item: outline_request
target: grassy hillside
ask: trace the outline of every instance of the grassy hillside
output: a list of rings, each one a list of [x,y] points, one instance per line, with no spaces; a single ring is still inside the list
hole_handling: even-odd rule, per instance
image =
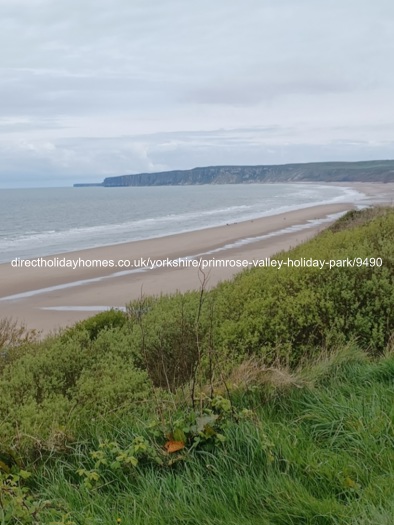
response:
[[[259,268],[245,272],[213,290],[142,299],[129,304],[127,313],[105,312],[41,342],[6,320],[0,326],[0,524],[187,524],[392,524],[394,502],[394,209],[380,209],[352,212],[310,242],[277,257],[283,260],[331,260],[333,268]]]

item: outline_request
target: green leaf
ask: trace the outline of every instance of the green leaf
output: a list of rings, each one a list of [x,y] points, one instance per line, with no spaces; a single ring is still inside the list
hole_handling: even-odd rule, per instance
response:
[[[6,473],[9,473],[10,472],[10,468],[2,461],[0,459],[0,471],[2,471]]]
[[[210,414],[212,415],[206,415],[199,417],[196,418],[197,430],[197,432],[203,432],[205,428],[207,425],[211,425],[215,423],[219,416],[215,414]]]
[[[100,479],[100,475],[96,472],[94,471],[90,473],[89,474],[89,479],[96,481],[98,481]]]
[[[183,430],[179,428],[178,428],[174,430],[173,435],[173,440],[175,441],[179,441],[185,443],[186,441],[186,436]]]
[[[133,456],[130,456],[125,459],[125,463],[130,464],[136,467],[138,464],[138,460],[137,458]]]

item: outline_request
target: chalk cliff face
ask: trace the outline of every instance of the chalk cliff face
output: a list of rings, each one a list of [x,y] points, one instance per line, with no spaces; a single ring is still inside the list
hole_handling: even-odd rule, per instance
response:
[[[297,182],[302,181],[319,182],[348,182],[352,181],[371,182],[394,182],[394,160],[386,161],[350,162],[338,162],[256,166],[222,166],[200,167],[189,170],[178,170],[154,173],[143,173],[131,175],[124,175],[106,178],[102,185],[106,187],[127,186],[191,185],[212,184],[231,184],[265,182]]]

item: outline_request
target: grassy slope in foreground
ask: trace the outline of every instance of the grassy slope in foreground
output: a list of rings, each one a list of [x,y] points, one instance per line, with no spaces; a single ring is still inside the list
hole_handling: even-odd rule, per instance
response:
[[[99,315],[41,343],[27,342],[19,347],[3,341],[0,365],[0,469],[23,473],[19,480],[4,472],[0,495],[0,523],[29,523],[112,524],[117,522],[139,524],[201,523],[212,524],[391,524],[394,511],[394,390],[394,351],[393,347],[394,313],[394,210],[353,212],[312,241],[281,256],[334,259],[382,257],[383,265],[318,271],[314,269],[287,270],[261,269],[247,272],[207,294],[190,293],[131,303],[128,318],[116,312]],[[164,447],[167,441],[179,442],[181,450],[168,455]],[[194,409],[189,401],[193,384],[196,401]],[[20,488],[29,488],[32,500]]]

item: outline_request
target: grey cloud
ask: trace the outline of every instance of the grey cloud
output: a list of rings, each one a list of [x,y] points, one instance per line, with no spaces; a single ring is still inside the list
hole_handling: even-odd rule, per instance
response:
[[[394,134],[394,75],[391,65],[394,48],[394,5],[391,0],[333,0],[329,2],[282,0],[263,2],[259,0],[227,0],[188,2],[181,0],[146,1],[142,0],[0,0],[0,141],[0,179],[7,182],[10,175],[29,173],[34,180],[72,180],[76,177],[190,167],[205,164],[282,162],[296,160],[321,160],[393,156],[391,138]]]
[[[2,160],[1,171],[16,180],[30,174],[31,178],[40,175],[41,179],[49,180],[58,178],[71,184],[75,182],[74,178],[87,177],[92,177],[96,180],[108,175],[114,175],[132,170],[137,171],[152,171],[164,169],[166,167],[150,159],[150,143],[128,138],[119,137],[110,139],[71,139],[48,142],[38,140],[32,141],[20,141],[14,144],[0,143],[0,155]]]
[[[279,81],[272,80],[268,75],[267,81],[245,83],[229,79],[211,86],[203,86],[199,88],[193,88],[189,93],[185,94],[184,100],[200,104],[208,104],[241,105],[251,106],[259,104],[264,101],[268,102],[275,98],[279,98],[287,95],[302,94],[306,95],[313,94],[339,93],[344,92],[351,91],[351,87],[346,82],[338,80],[337,82],[330,79],[301,79],[297,81],[295,79]]]
[[[39,114],[52,115],[95,112],[99,109],[103,112],[125,110],[131,110],[136,106],[149,103],[153,106],[159,103],[167,93],[171,94],[171,87],[170,83],[149,82],[133,77],[100,76],[96,74],[72,75],[62,72],[37,72],[23,69],[14,71],[8,71],[4,77],[0,79],[0,115],[24,115]]]
[[[62,125],[57,120],[52,118],[44,119],[29,119],[25,118],[21,119],[14,119],[0,118],[0,134],[5,134],[23,132],[29,131],[63,129],[66,127]]]

